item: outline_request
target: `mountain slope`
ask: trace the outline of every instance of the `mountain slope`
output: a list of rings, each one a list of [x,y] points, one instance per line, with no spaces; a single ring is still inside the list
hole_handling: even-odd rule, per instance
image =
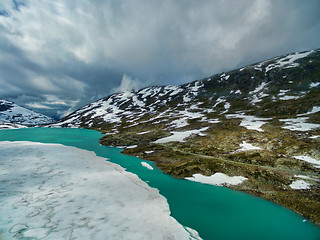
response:
[[[1,125],[5,125],[7,126],[3,128],[6,128],[19,127],[19,124],[28,126],[46,124],[54,122],[55,121],[51,118],[42,114],[41,114],[20,106],[12,102],[4,100],[0,100],[0,123],[6,123]]]
[[[123,152],[145,159],[155,161],[156,165],[166,173],[182,178],[202,175],[211,176],[217,173],[222,173],[231,176],[242,176],[248,179],[237,185],[229,185],[230,188],[248,192],[288,207],[319,224],[320,224],[320,176],[320,50],[314,50],[307,52],[288,54],[232,71],[219,74],[187,84],[176,86],[149,87],[133,92],[117,93],[83,107],[52,126],[92,128],[106,134],[101,140],[102,144],[114,146],[129,146]]]
[[[126,92],[114,94],[84,107],[73,113],[61,121],[58,125],[65,126],[71,126],[101,128],[107,124],[114,127],[137,124],[143,119],[143,123],[157,123],[158,119],[176,120],[182,117],[186,120],[199,119],[206,122],[211,116],[218,117],[244,110],[248,114],[266,117],[286,117],[318,110],[312,108],[320,105],[320,99],[316,99],[319,88],[319,51],[311,51],[306,53],[293,54],[277,58],[244,68],[226,73],[220,74],[188,84],[177,86],[150,87],[134,92]],[[172,130],[188,124],[186,123],[180,125],[175,122],[165,125]]]

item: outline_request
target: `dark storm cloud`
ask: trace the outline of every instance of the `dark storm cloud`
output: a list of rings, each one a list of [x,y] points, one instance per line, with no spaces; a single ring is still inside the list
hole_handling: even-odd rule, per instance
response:
[[[140,0],[130,1],[108,0],[103,1],[99,0],[86,1],[76,0],[63,1],[37,0],[13,1],[5,0],[0,2],[0,98],[5,98],[53,116],[61,115],[99,98],[103,97],[115,91],[142,87],[150,85],[180,84],[278,55],[295,51],[306,50],[320,47],[320,1],[316,0],[235,0],[225,1],[221,0],[211,1],[172,0],[154,1]]]

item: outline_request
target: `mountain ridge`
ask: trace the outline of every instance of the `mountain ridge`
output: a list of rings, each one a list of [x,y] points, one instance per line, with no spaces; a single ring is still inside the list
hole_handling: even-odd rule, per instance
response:
[[[0,99],[0,122],[2,127],[0,128],[19,128],[25,126],[29,126],[42,125],[52,123],[55,121],[53,119],[47,116],[40,113],[38,113],[27,108],[20,106],[14,102]]]
[[[147,87],[136,91],[117,93],[110,95],[95,102],[87,105],[81,108],[60,121],[59,125],[65,125],[65,121],[76,114],[80,114],[89,111],[91,104],[93,109],[97,108],[99,104],[105,102],[111,103],[118,99],[118,103],[119,109],[115,109],[115,106],[110,106],[109,112],[103,113],[106,115],[110,114],[113,110],[119,110],[120,115],[124,115],[122,110],[130,109],[135,110],[134,106],[140,111],[153,111],[154,100],[163,101],[158,105],[171,106],[166,103],[175,100],[180,100],[180,104],[189,102],[199,94],[201,98],[209,98],[211,101],[213,96],[218,96],[214,99],[220,101],[220,103],[215,102],[210,104],[214,106],[227,101],[218,97],[228,98],[232,97],[238,99],[243,98],[242,92],[245,92],[250,95],[251,105],[260,102],[266,93],[263,93],[268,83],[263,80],[264,76],[261,77],[262,71],[261,64],[277,60],[282,57],[278,57],[260,63],[235,70],[230,71],[226,73],[217,74],[208,78],[203,79],[180,85],[157,86]],[[252,69],[261,71],[260,75],[256,70],[255,76],[251,76],[251,79],[246,78],[246,74],[242,74],[242,76],[235,76],[235,78],[230,78],[230,74],[239,73],[246,69]],[[210,89],[214,89],[215,93],[211,94],[205,91],[196,91],[201,88]],[[319,50],[313,50],[302,54],[302,56],[311,54],[314,52],[319,55]],[[299,97],[296,91],[292,96],[287,96],[287,98],[295,99]],[[116,122],[116,116],[110,116],[110,122]],[[291,56],[297,58],[296,54],[289,54],[281,59]],[[273,69],[270,63],[266,72],[268,72]],[[289,67],[295,67],[297,63],[289,63]],[[180,98],[182,94],[186,95],[183,99],[182,103]],[[303,111],[299,110],[298,113],[303,113],[308,111],[304,109]],[[257,75],[260,79],[252,81]],[[151,98],[155,95],[159,95],[157,99]],[[291,100],[285,98],[279,100]],[[213,88],[218,86],[218,90]],[[95,114],[101,116],[104,114]],[[286,95],[284,91],[282,95]],[[91,127],[89,123],[87,127]],[[117,115],[116,111],[113,112]],[[104,119],[108,122],[108,119]]]

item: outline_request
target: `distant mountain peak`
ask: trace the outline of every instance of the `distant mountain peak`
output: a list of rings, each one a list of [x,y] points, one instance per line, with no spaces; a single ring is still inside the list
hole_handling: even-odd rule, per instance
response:
[[[5,100],[0,100],[0,123],[6,123],[6,125],[11,124],[13,124],[13,128],[15,126],[21,125],[30,126],[46,124],[53,123],[54,121],[53,119],[49,117],[18,105],[13,102]]]

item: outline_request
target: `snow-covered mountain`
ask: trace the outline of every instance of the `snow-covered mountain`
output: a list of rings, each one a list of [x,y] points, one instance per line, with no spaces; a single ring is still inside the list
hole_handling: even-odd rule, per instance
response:
[[[161,170],[173,176],[206,183],[221,185],[221,181],[217,181],[217,176],[232,180],[232,184],[225,180],[223,185],[259,196],[287,207],[320,224],[320,200],[320,65],[320,50],[289,54],[271,59],[239,69],[222,73],[186,84],[177,86],[162,86],[148,87],[137,91],[117,93],[87,105],[51,126],[92,128],[106,134],[100,141],[105,145],[125,147],[123,153],[154,161]],[[240,180],[234,185],[234,178]]]
[[[0,100],[0,121],[2,128],[9,128],[22,127],[18,125],[22,125],[29,126],[46,124],[54,122],[55,121],[51,118],[42,114],[33,111],[18,105],[13,102],[4,100]]]
[[[288,120],[288,116],[299,117],[296,121],[302,124],[300,130],[317,128],[317,125],[307,125],[302,123],[307,121],[310,114],[320,111],[320,98],[318,94],[320,85],[319,72],[319,50],[305,52],[290,54],[269,60],[243,68],[214,76],[187,84],[175,86],[148,87],[135,92],[127,92],[117,93],[83,107],[60,121],[57,125],[68,127],[78,127],[93,128],[110,132],[111,128],[116,132],[117,128],[122,127],[128,128],[139,125],[153,124],[157,126],[161,123],[162,128],[170,130],[176,130],[190,125],[190,121],[196,121],[200,123],[215,123],[223,117],[228,118],[237,118],[249,120],[250,116],[262,117],[261,121],[267,121],[267,118],[283,118],[283,127],[294,128],[293,122]]]

